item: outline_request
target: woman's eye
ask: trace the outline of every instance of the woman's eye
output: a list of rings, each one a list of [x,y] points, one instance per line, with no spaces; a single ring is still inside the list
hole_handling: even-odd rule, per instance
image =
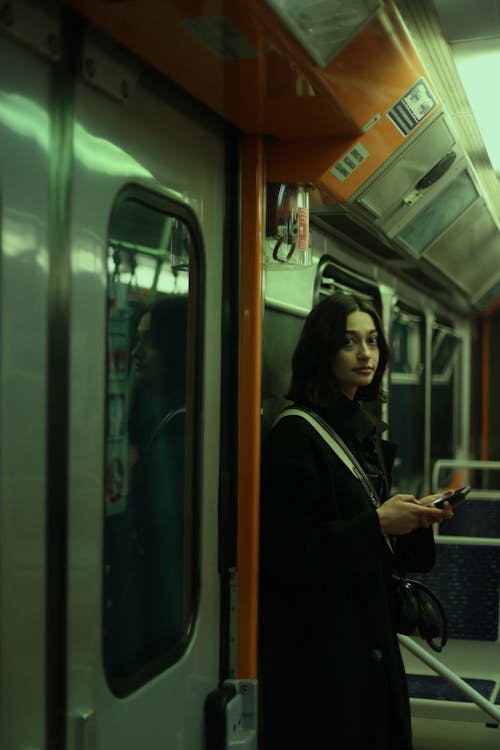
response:
[[[378,338],[375,336],[368,338],[368,343],[371,345],[377,345],[378,343]]]
[[[345,337],[343,341],[343,345],[346,346],[352,345],[353,341],[352,338],[348,337]]]

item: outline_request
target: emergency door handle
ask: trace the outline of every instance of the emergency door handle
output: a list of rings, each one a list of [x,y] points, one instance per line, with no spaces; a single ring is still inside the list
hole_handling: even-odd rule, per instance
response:
[[[96,716],[95,711],[91,709],[81,711],[76,715],[75,740],[76,740],[75,744],[76,750],[97,750]]]

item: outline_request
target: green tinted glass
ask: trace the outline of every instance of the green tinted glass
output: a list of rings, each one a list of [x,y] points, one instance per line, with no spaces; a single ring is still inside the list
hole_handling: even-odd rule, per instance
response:
[[[189,225],[179,218],[130,198],[117,204],[110,221],[108,244],[107,368],[106,393],[104,561],[103,588],[103,660],[110,688],[122,695],[176,660],[186,640],[192,612],[193,566],[192,504],[188,484],[188,458],[192,453],[187,442],[187,402],[188,320],[191,302],[190,263],[193,252],[193,240]]]

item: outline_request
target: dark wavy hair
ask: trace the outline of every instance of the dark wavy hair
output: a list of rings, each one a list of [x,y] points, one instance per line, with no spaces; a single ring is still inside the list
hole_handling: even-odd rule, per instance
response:
[[[381,386],[383,375],[390,358],[390,352],[379,315],[369,303],[345,292],[335,292],[333,295],[322,301],[312,309],[306,320],[292,359],[292,380],[286,397],[296,402],[325,407],[331,406],[342,393],[333,373],[333,364],[335,356],[342,346],[345,338],[347,317],[351,312],[360,311],[369,314],[373,319],[378,336],[379,362],[371,384],[358,388],[355,399],[367,401],[386,401],[386,395]]]
[[[188,300],[186,296],[180,295],[165,295],[159,297],[144,309],[143,313],[151,313],[151,326],[150,331],[151,343],[160,356],[163,363],[168,363],[170,368],[175,367],[185,372],[187,349],[187,334]]]

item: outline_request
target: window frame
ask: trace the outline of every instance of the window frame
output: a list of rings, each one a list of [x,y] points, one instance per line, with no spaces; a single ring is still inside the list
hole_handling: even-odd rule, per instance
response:
[[[451,325],[439,322],[439,320],[435,320],[432,325],[431,334],[431,361],[432,385],[444,385],[448,384],[457,364],[457,362],[460,358],[460,351],[462,343],[461,337]],[[450,337],[455,343],[454,350],[446,366],[439,371],[435,371],[434,366],[436,356],[440,348]],[[435,331],[438,335],[434,338]]]
[[[104,615],[101,619],[101,663],[109,689],[117,698],[125,698],[179,661],[187,650],[193,638],[200,601],[202,462],[202,444],[205,332],[204,327],[204,314],[206,295],[206,255],[200,223],[192,208],[176,198],[135,183],[129,183],[118,192],[110,210],[106,234],[105,263],[106,282],[103,292],[107,298],[109,287],[108,259],[110,234],[113,217],[123,204],[132,201],[184,223],[189,231],[192,242],[189,269],[186,394],[185,432],[188,437],[186,441],[184,506],[191,526],[190,535],[190,553],[184,558],[190,563],[183,579],[183,590],[189,605],[189,613],[182,639],[173,647],[125,678],[110,675],[106,667],[104,656]],[[102,495],[103,501],[103,521],[101,543],[102,553],[101,584],[102,588],[101,605],[103,614],[106,604],[104,597],[105,564],[106,474],[106,461],[109,399],[108,394],[108,345],[109,321],[105,304],[106,315],[103,358],[105,398],[102,451],[103,455]],[[185,584],[186,580],[190,582],[188,590]]]
[[[392,315],[390,327],[390,338],[391,352],[393,348],[392,336],[394,323],[398,321],[407,327],[410,333],[409,340],[411,351],[409,359],[409,364],[413,366],[410,372],[401,372],[395,369],[396,365],[392,358],[390,364],[389,376],[390,384],[397,385],[420,385],[422,381],[422,374],[424,370],[423,355],[423,348],[425,336],[425,321],[423,316],[409,311],[405,306],[398,303],[392,311]]]

